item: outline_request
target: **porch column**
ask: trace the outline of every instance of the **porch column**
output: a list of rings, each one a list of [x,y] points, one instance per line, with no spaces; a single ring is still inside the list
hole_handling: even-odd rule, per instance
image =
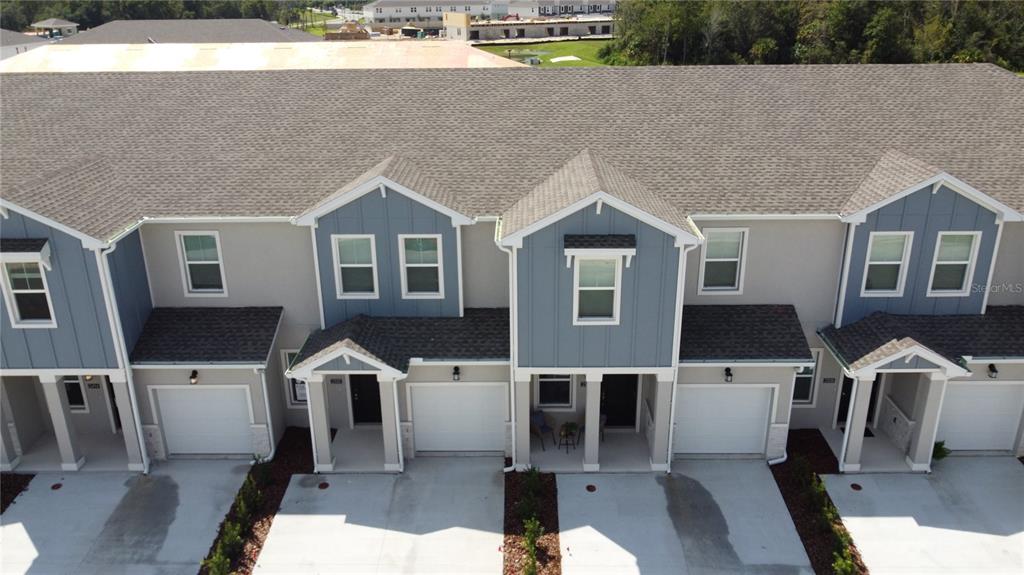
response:
[[[515,402],[513,414],[516,423],[515,427],[516,441],[515,466],[519,470],[524,470],[530,468],[531,438],[530,420],[531,402],[531,379],[514,381],[515,391]]]
[[[327,402],[326,384],[322,375],[313,375],[306,381],[307,391],[307,405],[309,412],[313,446],[314,466],[314,472],[332,472],[334,468],[334,459],[331,449],[331,444],[329,410]]]
[[[65,389],[56,376],[39,376],[39,378],[53,425],[54,432],[61,458],[61,469],[65,471],[77,471],[84,465],[85,459],[77,444],[73,424],[68,419],[69,405]]]
[[[946,378],[941,374],[927,374],[927,382],[924,377],[919,381],[919,385],[926,385],[926,390],[918,395],[917,401],[924,401],[921,414],[917,421],[917,426],[911,438],[908,453],[908,463],[913,471],[930,471],[930,466],[939,419],[941,406],[947,384]]]
[[[128,388],[127,378],[125,374],[120,374],[108,377],[112,389],[120,421],[122,435],[128,459],[128,470],[144,472],[144,463],[139,438]]]
[[[653,411],[654,425],[654,437],[650,440],[651,450],[651,465],[652,471],[667,471],[669,467],[669,461],[668,446],[673,428],[671,420],[671,405],[673,380],[656,381]]]
[[[587,375],[587,384],[585,420],[584,456],[583,471],[599,471],[600,416],[602,375]]]
[[[6,386],[2,378],[0,378],[0,471],[6,472],[11,471],[20,463],[20,457],[15,446],[13,437],[11,433],[11,424],[13,421],[13,416],[12,411],[7,394]]]
[[[384,451],[384,471],[401,471],[402,467],[398,450],[398,443],[400,439],[400,429],[395,407],[396,395],[395,391],[396,383],[395,379],[385,379],[378,375],[378,385],[380,397],[381,417]]]
[[[874,383],[873,378],[855,379],[855,396],[851,402],[852,412],[846,422],[846,446],[841,471],[848,472],[859,472],[865,430],[871,397],[871,393]]]

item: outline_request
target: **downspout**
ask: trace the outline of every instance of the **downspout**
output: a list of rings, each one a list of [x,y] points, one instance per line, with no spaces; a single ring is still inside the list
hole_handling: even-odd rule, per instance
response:
[[[270,452],[264,461],[270,461],[274,459],[276,452],[276,437],[274,430],[270,407],[270,397],[268,393],[268,389],[266,377],[266,367],[254,370],[259,374],[263,393],[265,411],[267,422],[267,429],[270,441]]]
[[[789,404],[790,408],[788,414],[788,421],[787,426],[792,426],[792,415],[793,397],[795,390],[795,386],[796,374],[799,368],[795,368],[793,378],[791,382],[789,398]],[[783,463],[788,459],[788,440],[787,443],[787,447],[784,451],[781,457],[766,461],[768,466],[772,466]]]
[[[400,417],[398,393],[398,378],[393,380],[393,393],[394,413],[396,425],[395,426],[399,468],[399,473],[404,472],[404,459],[403,440],[402,427]]]
[[[689,252],[697,248],[700,244],[695,244],[681,250],[680,257],[679,270],[677,275],[679,300],[679,312],[676,321],[674,338],[678,338],[679,344],[674,347],[672,360],[673,366],[672,388],[671,392],[669,422],[668,426],[669,432],[667,440],[666,473],[670,473],[673,459],[673,445],[679,371],[679,356],[681,344],[681,335],[683,304],[685,288],[687,256]]]
[[[316,441],[314,419],[312,412],[312,403],[309,399],[309,378],[302,381],[307,387],[307,400],[306,404],[307,408],[307,413],[309,420],[309,426],[311,441],[312,456],[314,473],[319,474],[318,468],[319,464],[318,454]]]
[[[118,309],[113,299],[113,282],[109,266],[109,255],[117,249],[118,244],[116,243],[105,249],[99,247],[95,252],[100,274],[101,285],[112,331],[112,337],[118,358],[118,362],[124,370],[126,379],[126,385],[135,426],[143,468],[143,474],[149,474],[150,462],[144,436],[141,425],[141,421],[131,368]]]
[[[515,471],[517,460],[517,429],[516,406],[516,391],[515,370],[517,354],[516,343],[516,316],[515,312],[516,294],[516,279],[514,275],[514,260],[515,254],[513,249],[502,246],[500,242],[500,235],[501,221],[497,220],[495,227],[494,242],[498,249],[508,255],[510,290],[509,288],[510,360],[509,368],[510,372],[509,386],[510,404],[511,437],[512,465],[502,469],[505,473]]]

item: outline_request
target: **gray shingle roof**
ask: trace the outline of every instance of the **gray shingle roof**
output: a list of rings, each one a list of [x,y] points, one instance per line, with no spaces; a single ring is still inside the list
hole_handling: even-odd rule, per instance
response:
[[[46,238],[16,239],[4,238],[0,240],[0,252],[5,253],[31,253],[41,251],[48,241]]]
[[[869,172],[841,209],[842,214],[847,215],[869,207],[911,187],[942,173],[942,170],[895,150],[887,150]]]
[[[501,215],[587,148],[682,213],[754,214],[839,213],[886,151],[894,149],[947,172],[1017,210],[1024,208],[1024,80],[990,64],[930,65],[758,66],[544,69],[395,70],[304,70],[144,73],[4,74],[0,86],[0,173],[0,196],[77,229],[87,229],[105,239],[141,216],[294,216],[302,213],[385,158],[396,155],[416,164],[422,174],[456,197],[468,216]],[[91,185],[85,190],[56,186],[27,191],[20,186],[42,173],[64,173],[100,153],[106,164],[102,174],[115,185]],[[310,110],[342,109],[359,110],[346,118],[344,135]],[[563,106],[573,101],[572,114],[537,113]]]
[[[310,335],[292,365],[292,369],[311,364],[334,351],[347,348],[374,358],[402,372],[407,372],[410,358],[441,360],[508,360],[510,356],[509,310],[505,308],[467,308],[463,317],[377,317],[361,315]]]
[[[282,307],[247,307],[225,308],[209,307],[185,308],[154,308],[146,322],[143,331],[130,355],[131,364],[183,364],[187,366],[209,364],[265,364],[272,347],[283,311]]]
[[[809,362],[813,359],[796,310],[792,305],[684,305],[680,357],[681,362],[724,361],[747,362],[758,361],[774,361]]]
[[[632,234],[565,234],[563,241],[565,249],[630,249],[636,247],[636,236]]]
[[[4,29],[0,29],[0,45],[5,46],[23,45],[37,43],[49,43],[52,39],[33,35],[23,34],[19,32]]]
[[[819,331],[822,338],[847,366],[854,370],[870,365],[900,351],[919,344],[941,355],[953,363],[961,363],[963,356],[983,358],[1024,358],[1024,306],[989,306],[984,315],[898,315],[876,312],[858,321],[840,328],[829,326]]]
[[[115,20],[61,40],[61,45],[102,44],[144,44],[152,42],[159,43],[244,43],[285,42],[320,42],[320,38],[305,32],[293,30],[259,19],[182,19],[178,20]]]

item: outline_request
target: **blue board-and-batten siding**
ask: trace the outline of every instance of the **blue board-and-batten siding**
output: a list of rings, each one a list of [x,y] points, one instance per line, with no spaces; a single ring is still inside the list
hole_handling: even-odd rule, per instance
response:
[[[666,367],[674,365],[673,332],[676,303],[679,256],[673,237],[605,204],[599,215],[592,205],[524,238],[522,247],[517,251],[518,363],[519,367]],[[614,326],[573,326],[573,269],[566,266],[562,237],[567,234],[636,234],[637,240],[636,253],[629,268],[622,268],[620,323]]]
[[[943,314],[977,314],[981,313],[998,230],[995,213],[964,196],[943,186],[933,194],[930,185],[880,208],[867,216],[866,221],[856,227],[850,259],[848,280],[843,311],[843,325],[849,324],[876,311],[900,314],[938,315]],[[913,231],[914,235],[902,297],[860,297],[870,232]],[[928,285],[938,234],[943,231],[981,231],[981,237],[969,295],[960,297],[927,297]]]
[[[375,190],[319,218],[316,230],[317,255],[325,324],[329,326],[358,315],[409,317],[438,316],[458,316],[460,312],[457,237],[457,229],[453,227],[451,218],[388,188],[385,198]],[[440,234],[442,238],[444,289],[444,299],[402,299],[398,234]],[[379,297],[375,299],[337,299],[331,237],[334,234],[372,234],[375,238]]]
[[[127,350],[130,353],[138,339],[153,307],[152,303],[139,231],[137,230],[118,241],[115,249],[108,257],[116,303]]]
[[[0,235],[4,238],[48,238],[50,247],[51,270],[44,269],[55,316],[57,328],[13,328],[4,300],[0,303],[0,369],[52,369],[117,368],[117,359],[105,303],[95,252],[84,248],[79,239],[9,209],[7,218],[0,221]]]

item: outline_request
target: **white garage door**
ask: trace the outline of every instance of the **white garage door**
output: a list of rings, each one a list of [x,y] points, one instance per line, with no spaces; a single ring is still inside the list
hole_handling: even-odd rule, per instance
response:
[[[707,387],[680,385],[678,389],[674,443],[674,452],[682,454],[763,454],[765,450],[766,436],[771,406],[772,390],[767,387],[739,387],[726,385]]]
[[[503,452],[505,448],[505,424],[507,409],[507,387],[503,385],[460,384],[419,386],[411,386],[414,436],[416,451],[458,451]]]
[[[160,414],[160,421],[167,445],[168,454],[252,454],[253,448],[250,427],[249,405],[246,389],[242,387],[209,388],[199,387],[183,387],[179,389],[165,388],[156,390]]]
[[[950,384],[946,391],[937,437],[937,441],[944,441],[947,448],[955,450],[1013,450],[1024,408],[1024,384]]]

